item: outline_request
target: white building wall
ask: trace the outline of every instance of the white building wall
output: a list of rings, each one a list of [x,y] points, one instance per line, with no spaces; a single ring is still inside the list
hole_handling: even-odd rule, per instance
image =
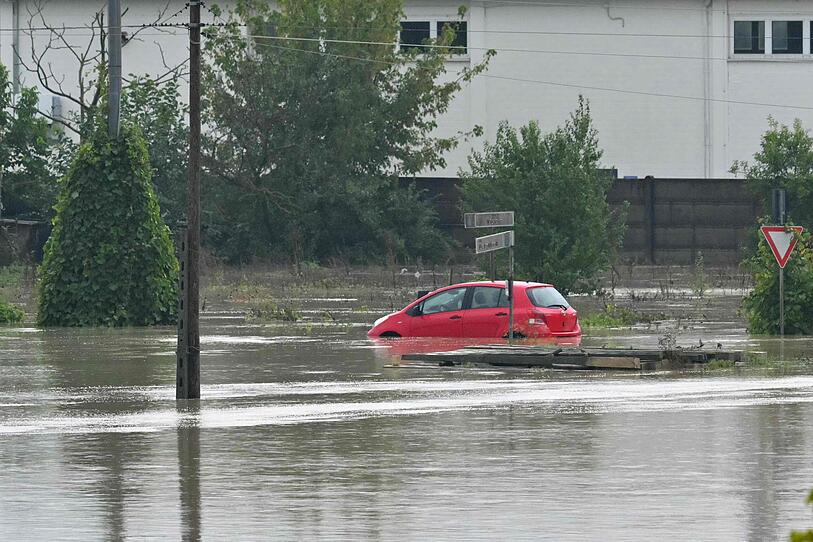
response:
[[[766,55],[751,56],[733,55],[733,46],[729,43],[727,68],[728,72],[729,99],[733,102],[728,105],[729,157],[733,160],[751,159],[759,147],[761,134],[768,128],[767,116],[771,116],[781,123],[790,124],[798,117],[807,129],[813,128],[813,59],[810,46],[810,22],[813,18],[813,1],[778,0],[769,2],[749,0],[730,0],[729,5],[729,32],[733,32],[733,19],[766,20]],[[802,20],[804,32],[803,55],[773,55],[769,53],[772,20]],[[784,104],[798,107],[759,106],[740,104],[735,102],[750,102],[766,104]]]
[[[485,127],[485,139],[493,141],[501,120],[517,126],[536,119],[546,131],[563,123],[576,106],[579,93],[588,97],[604,154],[603,165],[617,167],[621,176],[696,177],[726,177],[733,160],[750,159],[758,149],[761,134],[766,130],[768,114],[786,124],[797,117],[813,128],[813,55],[810,50],[810,21],[813,17],[813,0],[571,0],[541,3],[467,0],[406,0],[405,12],[408,20],[456,20],[460,3],[467,5],[469,55],[448,63],[449,77],[481,60],[489,47],[498,50],[488,71],[465,87],[440,121],[438,134],[448,136],[470,131],[476,124]],[[805,20],[805,54],[781,58],[771,55],[751,59],[733,55],[733,21],[739,18]],[[187,39],[185,29],[147,29],[123,48],[124,73],[159,73],[164,70],[161,50],[168,65],[175,66],[187,57]],[[94,12],[105,5],[104,0],[20,0],[22,16],[21,55],[30,62],[31,41],[25,29],[37,3],[44,4],[43,16],[50,25],[70,27],[88,25]],[[167,5],[167,0],[123,0],[124,26],[152,22]],[[63,88],[74,93],[77,82],[76,59],[67,51],[53,51],[46,59],[63,78]],[[472,150],[481,148],[483,140],[464,142],[448,156],[447,167],[426,176],[456,176]],[[0,60],[10,68],[12,32],[0,32]],[[185,11],[173,18],[169,17],[183,8],[185,0],[171,0],[163,21],[184,22],[188,15]],[[88,43],[88,30],[66,30],[67,41],[78,48]],[[0,0],[0,28],[11,28],[11,2]],[[34,50],[42,50],[48,39],[48,32],[38,31],[34,35]],[[37,85],[36,77],[22,69],[24,84]],[[776,104],[802,106],[786,109]],[[42,26],[36,16],[31,24]],[[227,9],[232,1],[220,2]]]
[[[7,30],[5,31],[0,31],[0,61],[7,69],[9,73],[9,80],[12,76],[13,56],[13,32]],[[0,29],[12,29],[14,23],[13,14],[13,3],[7,0],[0,0]]]

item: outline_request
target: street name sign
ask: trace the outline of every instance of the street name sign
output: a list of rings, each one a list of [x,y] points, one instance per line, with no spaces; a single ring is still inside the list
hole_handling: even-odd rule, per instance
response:
[[[514,211],[496,212],[472,213],[464,213],[464,226],[466,229],[477,228],[504,227],[514,227]]]
[[[499,250],[505,248],[509,248],[514,246],[514,231],[508,231],[477,238],[475,248],[476,254],[479,254]]]
[[[784,268],[788,262],[789,258],[797,243],[797,235],[803,232],[804,228],[800,226],[762,226],[761,230],[780,268]]]

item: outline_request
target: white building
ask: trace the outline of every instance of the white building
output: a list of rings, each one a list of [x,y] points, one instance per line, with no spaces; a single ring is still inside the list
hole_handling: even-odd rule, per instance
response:
[[[450,74],[481,60],[488,48],[498,51],[488,71],[463,90],[439,125],[444,135],[482,125],[487,139],[493,141],[500,120],[518,126],[536,118],[546,130],[562,123],[575,107],[580,93],[590,100],[606,167],[617,167],[621,176],[691,177],[727,177],[733,160],[750,159],[757,149],[769,115],[786,124],[799,117],[805,125],[813,128],[813,0],[408,0],[405,9],[410,36],[435,35],[440,23],[457,20],[459,5],[466,5],[466,52],[449,61]],[[124,73],[157,72],[164,70],[157,42],[170,66],[186,55],[186,34],[181,30],[148,29],[124,48]],[[26,33],[36,0],[0,0],[0,60],[9,67],[15,63],[12,51],[16,27],[21,27],[20,48],[22,58],[31,58],[31,40]],[[94,12],[104,5],[104,0],[49,0],[42,13],[48,23],[76,27],[88,24]],[[123,0],[125,25],[155,22],[167,0]],[[55,72],[65,74],[64,88],[76,87],[76,61],[65,51],[54,51],[52,63]],[[472,147],[481,144],[474,140],[450,154],[447,169],[426,176],[455,177]],[[173,0],[162,16],[169,22],[183,22],[186,12],[172,18],[185,2]],[[67,39],[78,46],[87,42],[88,31],[66,30]],[[22,68],[19,75],[24,84],[36,84],[36,79]],[[47,39],[48,32],[35,32],[35,48]],[[30,24],[42,26],[36,16]]]

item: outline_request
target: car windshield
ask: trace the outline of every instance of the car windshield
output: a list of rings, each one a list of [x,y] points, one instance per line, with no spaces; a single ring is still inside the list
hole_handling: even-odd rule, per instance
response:
[[[539,307],[552,308],[554,307],[569,308],[570,306],[564,297],[554,287],[535,287],[527,290],[528,297],[535,306]]]

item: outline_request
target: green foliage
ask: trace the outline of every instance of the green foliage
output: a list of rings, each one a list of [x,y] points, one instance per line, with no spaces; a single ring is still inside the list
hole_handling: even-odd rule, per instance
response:
[[[485,65],[468,68],[448,82],[443,82],[447,55],[443,49],[412,50],[397,54],[392,44],[402,18],[402,0],[280,0],[275,11],[264,0],[239,0],[229,17],[232,22],[248,25],[248,38],[240,25],[209,29],[206,51],[209,61],[205,73],[207,136],[205,153],[207,242],[231,260],[243,261],[258,257],[295,262],[341,260],[366,262],[379,260],[443,259],[446,241],[436,228],[436,215],[416,190],[398,191],[399,179],[445,165],[443,154],[467,134],[444,138],[433,135],[437,117],[447,111],[454,94]],[[438,44],[451,44],[455,32],[450,28],[438,40]],[[376,45],[349,42],[355,41],[381,43]]]
[[[135,127],[124,125],[119,140],[112,141],[107,137],[106,126],[97,125],[96,130],[78,149],[67,175],[62,181],[51,236],[46,244],[44,259],[40,272],[39,323],[46,326],[144,325],[173,323],[177,308],[177,280],[179,268],[167,227],[161,219],[158,203],[151,184],[151,173],[146,143]]]
[[[732,165],[732,172],[745,175],[747,186],[762,200],[765,211],[771,212],[771,188],[785,188],[787,192],[789,214],[795,223],[810,229],[813,225],[813,139],[798,119],[789,127],[769,118],[769,130],[763,134],[761,148],[754,156],[754,163],[738,161]]]
[[[506,123],[500,124],[495,143],[486,145],[482,153],[473,153],[469,160],[469,172],[461,172],[464,182],[464,199],[466,207],[472,211],[515,210],[516,262],[518,272],[526,278],[552,283],[563,292],[594,290],[596,286],[598,274],[610,266],[622,239],[624,220],[612,214],[605,197],[613,181],[599,172],[599,163],[602,153],[598,146],[597,133],[593,127],[588,103],[580,97],[578,107],[564,125],[545,135],[535,121],[517,130]]]
[[[247,321],[263,321],[274,320],[288,322],[296,322],[302,319],[302,315],[294,307],[290,306],[277,304],[273,301],[265,301],[251,307],[247,310],[246,317]]]
[[[766,241],[761,239],[756,254],[744,263],[754,277],[754,289],[743,301],[743,310],[748,322],[750,332],[758,334],[779,334],[779,267]],[[785,296],[785,334],[813,334],[813,254],[810,234],[806,232],[801,236],[784,272]]]
[[[151,166],[153,173],[152,180],[164,221],[176,232],[185,220],[186,205],[187,151],[187,136],[188,132],[185,122],[185,115],[188,108],[179,100],[179,83],[177,79],[168,80],[159,84],[155,79],[143,77],[134,77],[122,91],[121,114],[123,121],[139,127],[147,143]]]
[[[713,359],[707,363],[706,368],[709,370],[718,370],[729,369],[735,367],[736,363],[734,360],[722,359]]]
[[[45,219],[51,216],[51,210],[57,189],[56,175],[51,166],[51,158],[53,142],[50,136],[48,123],[37,114],[38,95],[36,89],[32,88],[23,89],[16,103],[12,108],[12,90],[6,67],[0,64],[0,184],[2,188],[0,203],[4,215],[11,215],[18,218]]]
[[[0,300],[0,323],[17,323],[22,322],[25,316],[25,312],[20,308]]]
[[[639,323],[648,323],[658,319],[666,319],[666,315],[660,314],[655,315],[643,313],[632,308],[622,307],[612,303],[606,303],[601,312],[589,314],[585,316],[580,315],[579,320],[582,327],[606,328],[632,326]]]

